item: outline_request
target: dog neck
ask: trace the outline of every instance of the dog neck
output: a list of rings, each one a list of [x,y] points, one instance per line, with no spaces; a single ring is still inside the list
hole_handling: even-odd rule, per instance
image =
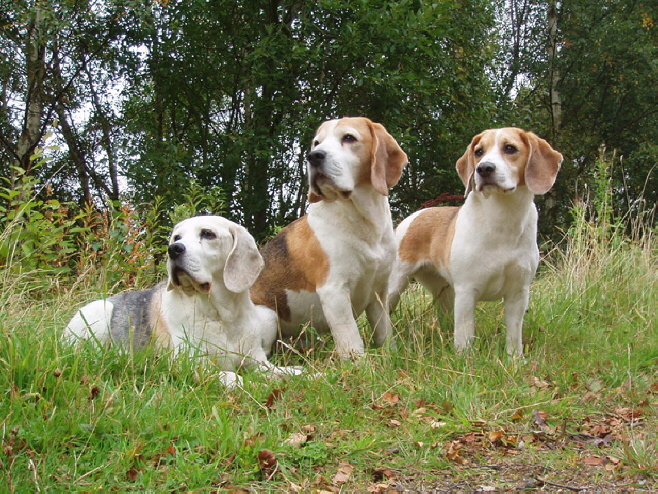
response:
[[[505,230],[505,235],[510,235],[522,233],[530,223],[536,228],[537,212],[534,203],[534,194],[524,185],[516,188],[515,192],[505,193],[490,193],[485,195],[481,192],[471,191],[465,201],[463,209],[469,210],[469,215],[482,219],[481,225],[498,231]]]
[[[250,298],[248,290],[240,293],[235,293],[228,290],[221,282],[215,282],[208,293],[199,294],[197,293],[188,295],[181,291],[177,292],[179,297],[193,299],[188,302],[194,306],[198,317],[204,317],[208,320],[217,322],[226,328],[235,326],[237,322],[244,318],[248,318],[255,313],[255,307]]]
[[[388,197],[376,192],[372,186],[356,186],[349,199],[338,200],[330,202],[322,201],[309,206],[309,215],[320,219],[325,223],[334,224],[341,229],[345,229],[345,225],[352,225],[356,228],[355,234],[362,238],[366,232],[370,235],[374,233],[373,242],[379,242],[384,235],[393,235],[393,230]]]

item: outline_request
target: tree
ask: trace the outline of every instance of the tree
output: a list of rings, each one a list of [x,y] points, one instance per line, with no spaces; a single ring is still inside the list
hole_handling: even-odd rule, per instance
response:
[[[616,208],[619,214],[636,210],[640,199],[655,204],[658,185],[654,168],[657,161],[656,146],[658,132],[656,92],[653,87],[658,76],[656,62],[656,33],[651,5],[631,0],[615,0],[602,4],[583,1],[530,3],[523,0],[510,0],[503,5],[503,11],[520,9],[530,21],[532,28],[509,22],[502,23],[506,28],[501,39],[501,48],[510,47],[508,40],[514,39],[520,48],[512,51],[518,56],[502,64],[499,73],[508,75],[498,79],[501,88],[508,88],[512,77],[518,84],[514,93],[501,92],[510,106],[504,105],[499,117],[502,122],[529,128],[544,136],[566,157],[557,182],[547,202],[540,198],[540,231],[547,233],[555,230],[555,225],[568,225],[571,219],[568,212],[573,202],[585,198],[583,193],[594,186],[597,160],[602,146],[622,157],[611,169]],[[525,33],[533,33],[530,41]]]
[[[153,6],[153,28],[144,43],[148,48],[146,77],[134,78],[126,114],[130,122],[132,157],[127,174],[134,183],[155,185],[135,192],[144,200],[175,193],[168,185],[173,177],[182,182],[193,176],[207,187],[220,185],[231,200],[228,216],[245,223],[256,236],[264,236],[273,225],[280,225],[302,214],[305,206],[304,155],[316,127],[325,119],[348,115],[364,115],[383,123],[401,140],[412,161],[405,178],[394,194],[394,204],[405,213],[444,191],[458,192],[462,188],[452,167],[471,135],[485,124],[492,110],[491,88],[483,67],[488,56],[486,38],[493,21],[492,13],[480,4],[441,2],[430,5],[420,2],[361,1],[349,6],[334,0],[325,0],[317,3],[273,0],[257,2],[169,3]]]

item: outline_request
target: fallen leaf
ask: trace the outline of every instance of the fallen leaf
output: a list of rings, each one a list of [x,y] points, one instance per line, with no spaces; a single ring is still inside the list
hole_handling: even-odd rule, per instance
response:
[[[373,477],[375,481],[380,481],[386,479],[392,479],[396,477],[396,473],[393,470],[385,468],[377,468],[373,470]]]
[[[94,385],[94,386],[91,387],[89,395],[89,400],[94,400],[100,393],[100,389],[99,387]]]
[[[274,389],[268,396],[265,405],[266,408],[270,409],[274,409],[276,400],[281,396],[284,390],[285,389]]]
[[[332,478],[332,482],[335,484],[342,484],[346,483],[349,479],[354,468],[353,466],[346,462],[342,462],[339,467],[337,472]]]
[[[494,443],[501,440],[502,439],[504,435],[504,431],[493,431],[488,433],[489,442]]]
[[[296,448],[301,448],[302,445],[307,442],[308,438],[308,434],[297,432],[292,432],[287,439],[283,441],[284,443],[292,446]]]
[[[468,461],[466,459],[460,456],[460,450],[464,445],[459,441],[451,441],[445,456],[451,461],[458,464],[464,464]]]
[[[636,419],[642,416],[642,411],[638,409],[634,408],[622,407],[616,407],[613,411],[620,417],[627,422],[631,422]]]
[[[265,435],[261,432],[254,435],[246,439],[245,440],[244,445],[250,447],[254,447],[258,441],[259,442],[264,436]]]
[[[393,419],[391,419],[387,425],[390,427],[398,427],[402,425],[402,424],[399,420]]]
[[[259,468],[265,473],[269,475],[274,471],[277,465],[277,460],[275,455],[272,451],[267,449],[262,449],[264,450],[259,451],[257,456]]]
[[[310,433],[314,433],[316,431],[316,427],[314,425],[308,424],[310,425],[305,425],[301,427],[302,431],[303,431],[310,434]]]
[[[545,420],[547,416],[546,412],[534,409],[533,408],[532,414],[533,412],[533,418],[534,422],[539,428],[543,430],[547,427]]]
[[[139,473],[137,469],[134,468],[136,467],[131,467],[126,473],[126,477],[128,481],[133,482],[138,478]]]
[[[583,458],[583,463],[588,466],[599,466],[604,464],[604,459],[599,456],[588,456]]]
[[[543,380],[535,376],[531,376],[530,379],[531,384],[535,387],[540,389],[544,389],[552,387],[552,385],[549,381]]]
[[[598,379],[592,379],[588,381],[587,380],[586,386],[588,390],[594,393],[597,393],[603,389],[603,385],[601,381]]]
[[[401,400],[400,399],[398,394],[391,393],[390,391],[386,391],[382,397],[385,402],[390,403],[397,403]]]

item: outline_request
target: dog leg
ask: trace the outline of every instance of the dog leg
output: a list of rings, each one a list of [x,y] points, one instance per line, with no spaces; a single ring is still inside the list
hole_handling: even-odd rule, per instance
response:
[[[529,290],[523,290],[510,297],[505,297],[505,317],[507,330],[506,341],[506,350],[509,355],[519,357],[523,355],[522,330],[524,316],[528,306],[529,298]]]
[[[392,339],[392,325],[390,320],[388,307],[385,296],[381,297],[377,294],[377,298],[366,307],[366,315],[374,333],[374,341],[376,346],[380,347],[386,344],[393,344]]]
[[[398,304],[401,297],[401,295],[408,286],[410,281],[409,274],[404,269],[402,263],[396,261],[393,268],[389,281],[388,298],[388,307],[390,312],[394,311]]]
[[[475,336],[474,323],[475,299],[475,295],[469,291],[455,289],[454,312],[454,342],[455,348],[458,353],[462,352],[470,346]]]
[[[345,289],[333,289],[325,285],[317,291],[321,303],[325,318],[331,330],[334,341],[336,351],[340,358],[347,359],[353,357],[358,357],[365,354],[364,343],[359,333],[358,327],[355,319],[349,294],[349,290]]]

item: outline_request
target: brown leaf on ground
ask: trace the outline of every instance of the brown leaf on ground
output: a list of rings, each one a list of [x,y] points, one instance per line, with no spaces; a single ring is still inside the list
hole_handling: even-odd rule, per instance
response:
[[[139,472],[135,467],[131,467],[126,473],[126,479],[131,482],[133,482],[137,480],[139,473]]]
[[[284,443],[292,446],[296,448],[301,448],[302,445],[307,442],[308,438],[308,434],[297,432],[292,432],[287,439],[283,441]]]
[[[397,403],[400,401],[399,394],[390,392],[391,391],[386,391],[382,396],[382,398],[385,402],[390,403]]]
[[[342,484],[346,483],[349,479],[353,470],[354,470],[354,466],[351,465],[347,462],[341,462],[337,472],[332,478],[332,482],[335,484]]]
[[[268,396],[266,401],[265,406],[268,409],[275,409],[277,405],[274,403],[278,400],[285,390],[286,389],[274,389]]]
[[[583,464],[587,465],[588,466],[598,466],[603,465],[605,461],[604,458],[594,455],[592,456],[587,456],[583,458]]]
[[[260,470],[264,473],[269,477],[273,474],[277,466],[277,460],[275,455],[273,451],[266,449],[262,449],[264,450],[259,451],[257,457]]]
[[[547,427],[546,421],[547,416],[546,412],[539,410],[533,409],[532,413],[533,415],[533,421],[541,430],[545,430]]]
[[[244,444],[244,445],[249,447],[253,447],[264,438],[264,434],[261,432],[250,437],[245,439]]]
[[[613,409],[614,413],[627,422],[631,422],[635,420],[640,418],[643,414],[642,410],[637,408],[625,407],[618,407]]]
[[[534,387],[540,389],[545,389],[553,387],[552,383],[546,380],[540,379],[539,377],[535,376],[530,376],[530,384]]]
[[[460,451],[463,446],[462,441],[456,440],[449,443],[448,449],[446,453],[446,457],[451,461],[457,464],[461,465],[467,463],[467,460],[460,455]]]

